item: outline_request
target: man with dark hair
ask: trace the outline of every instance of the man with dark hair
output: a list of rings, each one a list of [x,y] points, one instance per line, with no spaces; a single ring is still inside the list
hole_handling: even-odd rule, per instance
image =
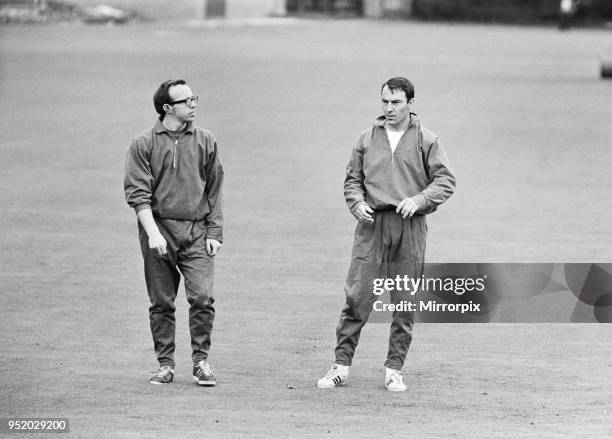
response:
[[[172,382],[174,375],[175,324],[174,305],[182,273],[189,307],[189,325],[191,340],[193,367],[193,380],[203,386],[216,386],[216,379],[207,361],[211,342],[211,334],[215,313],[213,292],[214,259],[223,243],[223,217],[222,200],[223,170],[216,141],[211,132],[194,125],[198,99],[183,79],[163,81],[154,95],[154,106],[159,116],[153,128],[145,131],[134,138],[127,154],[124,184],[125,195],[128,205],[134,209],[138,218],[139,239],[144,262],[145,280],[151,304],[149,308],[150,325],[159,367],[157,373],[149,379],[151,384],[166,384]]]
[[[345,286],[346,301],[336,331],[335,362],[326,375],[317,382],[318,388],[332,388],[345,384],[362,328],[367,321],[377,296],[373,288],[376,279],[394,279],[398,276],[418,279],[423,275],[427,228],[425,217],[451,196],[455,187],[455,178],[451,172],[446,154],[436,135],[424,127],[412,110],[414,103],[414,87],[407,78],[397,77],[385,82],[381,88],[381,96],[383,115],[376,120],[373,126],[361,133],[354,148],[346,170],[344,196],[350,212],[358,221],[355,233],[351,262]],[[391,391],[406,391],[401,372],[412,338],[414,311],[393,311],[386,363],[385,388]],[[398,291],[391,291],[393,303],[400,303]]]

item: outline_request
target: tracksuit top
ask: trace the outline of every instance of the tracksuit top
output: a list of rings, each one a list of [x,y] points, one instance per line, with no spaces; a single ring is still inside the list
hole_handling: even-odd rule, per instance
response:
[[[175,140],[159,119],[152,129],[146,130],[134,138],[127,154],[124,184],[125,197],[128,205],[138,211],[150,207],[155,217],[162,219],[193,221],[205,220],[207,224],[207,237],[223,242],[223,199],[222,186],[224,174],[215,138],[211,132],[189,123],[179,138]]]
[[[412,196],[418,207],[416,213],[424,215],[434,211],[453,194],[456,181],[450,168],[446,153],[435,134],[422,126],[416,114],[411,112],[409,125],[399,141],[396,150],[392,152],[386,131],[384,116],[377,118],[373,126],[361,133],[352,152],[346,171],[344,186],[344,196],[349,209],[352,213],[360,203],[365,201],[373,210],[384,210],[395,209],[402,199]]]

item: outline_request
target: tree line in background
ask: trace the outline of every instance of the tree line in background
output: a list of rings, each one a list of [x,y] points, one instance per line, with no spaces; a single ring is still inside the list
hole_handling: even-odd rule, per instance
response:
[[[560,11],[560,0],[413,0],[412,8],[414,16],[426,20],[456,20],[530,23],[534,22],[551,21],[558,19]],[[575,20],[580,21],[600,22],[612,20],[612,0],[575,0]]]
[[[331,15],[344,14],[363,15],[364,7],[363,3],[368,0],[286,0],[286,8],[289,13],[295,13],[299,14],[310,13],[319,13]]]
[[[558,20],[560,13],[560,0],[286,0],[286,6],[288,14],[299,14],[353,15],[362,16],[368,8],[368,4],[376,3],[377,9],[381,10],[383,16],[390,18],[396,17],[400,18],[409,16],[425,20],[444,20],[527,23],[548,22]],[[598,23],[612,20],[612,0],[572,0],[574,4],[574,20],[579,21]]]

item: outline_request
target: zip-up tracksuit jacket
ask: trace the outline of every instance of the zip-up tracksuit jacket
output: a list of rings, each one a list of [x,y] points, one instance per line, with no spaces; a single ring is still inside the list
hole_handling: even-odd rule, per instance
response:
[[[447,156],[436,135],[423,126],[416,115],[411,113],[410,124],[397,146],[396,150],[392,153],[386,133],[384,117],[379,117],[371,127],[363,132],[359,137],[346,170],[344,193],[348,208],[352,213],[360,202],[364,201],[375,210],[384,210],[395,209],[401,200],[407,197],[412,197],[419,207],[417,213],[427,214],[436,210],[438,206],[449,198],[454,191],[455,179],[450,169]]]
[[[213,296],[214,260],[206,251],[205,238],[211,238],[223,242],[223,170],[216,141],[212,133],[190,123],[176,140],[158,119],[154,127],[138,135],[132,142],[127,154],[124,185],[125,195],[128,205],[138,211],[151,208],[157,226],[167,242],[167,254],[160,256],[149,249],[147,234],[139,223],[139,236],[144,262],[146,284],[151,304],[149,311],[151,328],[156,354],[160,365],[174,365],[175,308],[174,304],[180,280],[179,269],[185,279],[185,289],[190,306],[189,321],[193,363],[207,359],[210,346],[210,337],[215,313]]]
[[[348,208],[353,214],[361,202],[366,202],[374,211],[374,224],[359,222],[356,228],[350,268],[345,286],[346,301],[337,329],[336,364],[350,366],[362,328],[368,319],[374,302],[379,297],[373,294],[373,281],[377,278],[394,278],[398,275],[420,278],[423,273],[427,230],[425,215],[433,212],[454,193],[455,178],[450,168],[447,156],[436,135],[422,125],[416,114],[411,113],[409,126],[400,139],[396,149],[392,152],[385,127],[385,117],[379,117],[372,126],[359,136],[346,169],[344,193]],[[411,341],[414,313],[407,311],[393,312],[386,367],[401,371]],[[404,219],[395,210],[400,201],[411,196],[419,208],[413,217]],[[404,300],[398,292],[391,292],[391,298],[394,303]]]

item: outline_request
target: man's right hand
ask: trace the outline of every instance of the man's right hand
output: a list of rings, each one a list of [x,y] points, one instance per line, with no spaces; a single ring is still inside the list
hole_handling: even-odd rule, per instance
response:
[[[155,251],[159,256],[163,255],[167,253],[167,242],[160,232],[152,233],[149,237],[149,247],[151,251]]]
[[[367,223],[373,223],[374,219],[372,215],[374,212],[372,208],[364,202],[361,202],[356,208],[353,215],[357,220]]]
[[[167,250],[167,242],[160,232],[158,227],[154,219],[152,212],[150,208],[145,208],[137,211],[138,220],[145,230],[149,239],[149,246],[150,250],[156,252],[159,256],[166,254]]]

